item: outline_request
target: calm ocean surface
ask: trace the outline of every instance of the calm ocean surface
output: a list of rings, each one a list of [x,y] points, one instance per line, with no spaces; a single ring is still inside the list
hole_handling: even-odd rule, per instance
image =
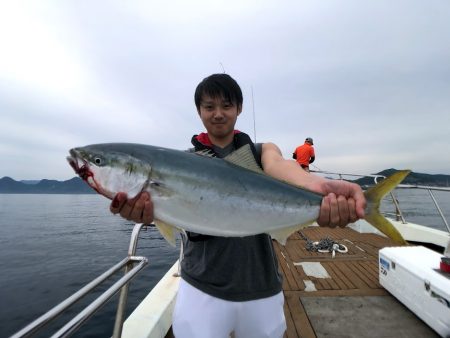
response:
[[[0,194],[0,337],[8,337],[79,289],[116,263],[126,257],[132,230],[134,224],[115,216],[109,212],[109,200],[99,195],[10,195]],[[139,238],[136,254],[146,256],[150,263],[131,281],[127,310],[127,315],[137,306],[139,302],[156,284],[178,257],[180,248],[170,247],[155,228],[147,228]],[[114,296],[100,311],[86,323],[75,337],[110,337],[112,333],[118,296]],[[92,301],[93,297],[89,297],[67,315],[62,316],[57,329]],[[103,287],[94,293],[94,297],[101,294],[107,287]],[[55,333],[54,329],[38,337],[48,337],[50,332]]]
[[[79,289],[126,256],[133,224],[109,213],[109,201],[98,195],[12,195],[0,194],[0,337],[8,337]],[[140,301],[153,287],[178,257],[179,249],[168,245],[155,228],[149,228],[141,234],[138,245],[137,254],[149,257],[149,265],[131,282],[127,311],[127,315],[137,306]],[[417,223],[429,224],[438,229],[445,230],[445,226],[438,215],[428,192],[417,190],[398,190],[396,194],[407,220]],[[114,296],[74,337],[111,337],[118,296]],[[71,310],[39,337],[47,337],[87,305],[107,287],[103,287]],[[434,193],[445,215],[450,221],[450,193],[442,192]],[[389,207],[383,202],[382,209],[388,211]]]

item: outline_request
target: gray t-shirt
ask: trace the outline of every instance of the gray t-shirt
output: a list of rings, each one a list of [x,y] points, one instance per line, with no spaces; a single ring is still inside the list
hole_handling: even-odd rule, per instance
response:
[[[184,239],[184,258],[181,264],[181,275],[184,280],[200,290],[215,297],[231,301],[245,301],[263,298],[275,295],[282,290],[282,278],[279,272],[277,259],[270,236],[265,234],[243,237],[225,237],[207,236],[190,233],[190,239]],[[233,143],[224,148],[213,147],[213,149],[218,157],[224,157],[235,150]]]

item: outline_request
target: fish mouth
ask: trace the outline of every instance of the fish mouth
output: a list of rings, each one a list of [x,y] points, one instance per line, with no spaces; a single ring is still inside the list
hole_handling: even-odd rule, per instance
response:
[[[112,193],[102,188],[100,184],[95,180],[94,173],[91,169],[88,161],[84,159],[80,151],[74,148],[69,151],[70,155],[66,157],[68,162],[78,176],[84,181],[93,189],[99,193],[111,199],[115,196]]]
[[[89,181],[89,177],[93,177],[93,174],[89,168],[88,162],[84,160],[76,149],[72,149],[69,151],[71,155],[66,158],[68,162],[75,172],[75,173],[79,175],[80,178],[87,182],[91,185]]]
[[[77,161],[78,157],[77,154],[74,149],[69,150],[70,156],[67,156],[66,158],[68,162],[75,172],[78,174],[79,170],[78,159]]]

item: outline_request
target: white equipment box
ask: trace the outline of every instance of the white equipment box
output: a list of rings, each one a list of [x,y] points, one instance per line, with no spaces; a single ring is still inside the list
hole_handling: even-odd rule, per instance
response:
[[[403,247],[392,247],[384,248],[379,251],[379,276],[380,284],[414,313],[438,333],[443,337],[450,337],[450,274],[445,273],[440,271],[441,255],[436,252],[421,246],[407,246]]]

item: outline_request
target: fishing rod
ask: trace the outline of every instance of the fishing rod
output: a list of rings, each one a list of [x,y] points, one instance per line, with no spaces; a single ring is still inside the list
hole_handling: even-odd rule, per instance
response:
[[[255,110],[254,99],[253,86],[251,86],[252,103],[253,119],[254,138],[254,143],[256,143],[256,123]]]

